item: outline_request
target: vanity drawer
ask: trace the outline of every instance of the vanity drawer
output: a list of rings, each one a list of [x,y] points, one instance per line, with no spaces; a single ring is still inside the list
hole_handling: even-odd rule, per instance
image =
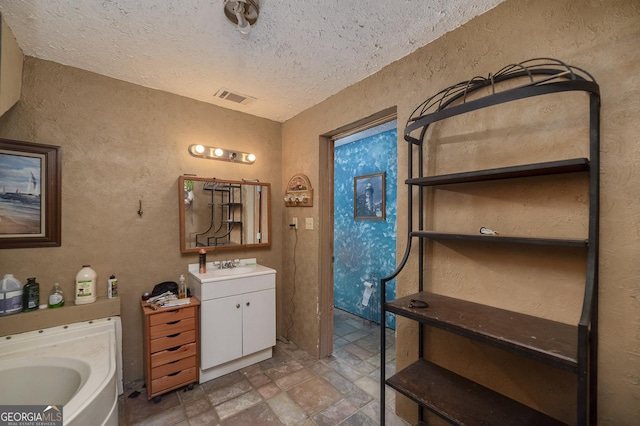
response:
[[[172,335],[186,331],[195,330],[196,326],[196,317],[189,317],[182,319],[175,319],[169,322],[153,326],[150,327],[149,336],[152,340],[155,339]]]
[[[195,342],[157,352],[151,354],[151,367],[153,368],[188,357],[195,356],[197,352],[197,346]]]
[[[196,334],[195,330],[191,330],[185,332],[173,334],[168,336],[155,339],[151,340],[150,345],[150,350],[151,354],[164,350],[177,347],[185,344],[192,343],[196,341]]]
[[[154,380],[166,376],[180,372],[187,369],[197,367],[196,363],[196,359],[195,355],[190,357],[181,359],[162,365],[156,367],[151,369],[151,379]]]
[[[151,388],[153,389],[153,393],[156,394],[197,381],[197,369],[195,366],[169,375],[164,376],[151,380]]]
[[[186,306],[188,307],[177,308],[165,311],[159,312],[155,314],[150,316],[149,321],[149,325],[152,327],[157,325],[170,323],[174,321],[177,321],[188,318],[196,318],[196,306]]]

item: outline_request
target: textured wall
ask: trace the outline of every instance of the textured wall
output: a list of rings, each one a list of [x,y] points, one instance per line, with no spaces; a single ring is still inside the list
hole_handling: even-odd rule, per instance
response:
[[[46,61],[26,58],[21,101],[0,119],[0,137],[62,146],[62,247],[0,251],[0,272],[14,274],[23,281],[32,276],[38,277],[42,303],[55,282],[59,282],[67,297],[67,303],[73,303],[74,277],[83,264],[91,264],[98,274],[98,296],[106,297],[108,275],[118,276],[123,325],[125,381],[143,377],[141,315],[138,301],[142,292],[151,290],[154,284],[167,280],[178,280],[181,273],[186,275],[188,263],[197,263],[197,255],[180,255],[179,246],[178,209],[178,176],[186,173],[238,180],[250,178],[272,183],[273,194],[282,193],[279,176],[281,127],[278,123],[138,86]],[[188,155],[187,148],[191,143],[209,143],[255,153],[258,159],[253,166],[197,159]],[[209,256],[210,260],[234,257],[257,257],[259,262],[281,271],[281,221],[274,221],[272,229],[272,247],[268,249],[233,251]],[[272,203],[274,219],[281,216],[282,207],[275,195]],[[136,215],[142,199],[143,217]]]
[[[397,187],[395,183],[397,179],[397,130],[394,129],[356,141],[335,148],[334,179],[334,306],[359,316],[379,322],[380,309],[379,282],[380,278],[389,275],[395,270],[396,262],[396,199]],[[385,172],[385,220],[354,220],[354,177]],[[375,290],[367,307],[362,304],[365,281],[372,282]],[[391,281],[387,286],[387,298],[395,298],[395,282]],[[387,314],[386,325],[395,329],[395,315]]]
[[[640,39],[640,4],[634,0],[591,1],[555,0],[508,0],[501,5],[403,59],[284,123],[283,130],[283,174],[288,176],[293,159],[318,150],[318,136],[397,104],[398,122],[403,123],[418,104],[442,88],[477,75],[485,76],[511,63],[542,56],[555,57],[588,70],[599,82],[602,94],[600,303],[599,424],[635,424],[640,416],[640,298],[637,281],[639,275],[640,235],[637,230],[640,201],[637,197],[640,165],[640,142],[638,134],[640,57],[636,54]],[[572,422],[574,402],[561,395],[573,387],[571,379],[523,361],[434,332],[427,336],[428,340],[442,343],[430,355],[466,370],[491,386],[503,388],[517,398],[546,406],[551,413]],[[579,298],[571,289],[581,267],[580,263],[569,260],[570,268],[557,277],[562,286],[552,298],[547,286],[538,295],[546,302],[535,307],[531,302],[531,293],[520,293],[507,286],[509,278],[496,274],[497,286],[481,289],[473,288],[468,296],[495,304],[529,312],[543,309],[543,315],[566,321],[574,320]],[[508,195],[523,195],[535,213],[520,221],[516,213],[504,223],[509,229],[531,231],[543,227],[557,235],[580,233],[582,228],[579,188],[570,179],[565,183],[574,193],[575,203],[564,206],[571,220],[555,226],[541,195],[532,187],[498,197],[490,187],[479,187],[475,203],[483,212],[488,198],[497,203],[506,202]],[[576,138],[581,133],[572,117],[582,114],[571,107],[557,112],[561,120],[553,120],[554,110],[541,106],[541,113],[552,118],[548,130],[550,143],[562,143],[565,137]],[[401,368],[416,358],[416,324],[399,319],[397,326],[397,367]],[[321,235],[308,235],[305,248],[311,256],[303,290],[309,299],[316,301],[320,291],[318,272],[311,264],[315,255],[320,256]],[[523,153],[532,158],[556,150],[555,144],[537,153],[525,139],[515,151],[498,152],[493,145],[490,152],[498,155],[497,161],[507,161],[511,155]],[[405,249],[406,191],[398,189],[398,255]],[[417,289],[414,258],[397,280],[398,295],[411,293]],[[503,253],[506,258],[521,263],[523,275],[535,285],[537,271],[527,264],[527,253]],[[400,187],[407,174],[405,141],[398,140],[398,182]],[[460,248],[444,247],[439,255],[452,261],[443,267],[453,270],[457,258],[466,256]],[[298,163],[296,169],[316,181],[324,171],[318,164]],[[299,314],[299,321],[312,333],[317,330],[307,324],[319,315],[309,304],[310,311]],[[504,117],[493,115],[489,124],[502,125],[515,116],[511,111],[503,111]],[[452,293],[464,291],[454,282],[443,282],[437,290]],[[451,217],[462,224],[476,225],[480,218],[467,217],[462,213]],[[411,417],[415,412],[403,398],[398,398],[400,410]],[[515,134],[523,135],[527,116],[518,118]],[[458,193],[438,194],[446,202],[456,201]],[[495,259],[485,259],[487,272],[493,273]],[[435,220],[444,230],[448,223],[443,215]],[[551,268],[557,259],[552,255],[547,258],[545,268]],[[519,370],[518,377],[505,377],[505,372]],[[309,345],[317,343],[317,335],[308,335]],[[477,152],[465,165],[473,169]],[[285,242],[285,259],[292,246]],[[452,143],[464,152],[471,148]],[[484,362],[482,369],[475,366],[478,360]],[[564,191],[566,187],[558,186],[554,191]]]

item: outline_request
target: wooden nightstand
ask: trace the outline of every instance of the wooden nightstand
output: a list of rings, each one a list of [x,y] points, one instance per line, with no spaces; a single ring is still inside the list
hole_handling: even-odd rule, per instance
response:
[[[150,399],[184,386],[188,386],[198,382],[199,378],[198,367],[199,363],[198,358],[198,311],[200,303],[197,298],[191,297],[191,304],[176,307],[160,308],[153,310],[145,301],[141,301],[143,316],[145,377],[148,397]]]

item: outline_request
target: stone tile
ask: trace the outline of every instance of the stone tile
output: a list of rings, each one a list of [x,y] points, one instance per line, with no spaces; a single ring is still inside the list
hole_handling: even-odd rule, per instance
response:
[[[353,342],[364,337],[368,335],[368,331],[360,329],[353,332],[343,336],[342,337],[346,340],[350,342]]]
[[[292,400],[296,403],[308,414],[313,414],[329,406],[342,398],[341,393],[324,380],[318,377],[314,377],[288,390],[287,393]]]
[[[195,385],[192,390],[187,390],[187,388],[180,390],[176,391],[176,394],[182,404],[199,399],[205,396],[205,393],[203,389],[200,385]]]
[[[362,377],[353,383],[363,390],[376,399],[379,399],[380,391],[380,385],[379,381],[374,380],[369,377]]]
[[[244,375],[240,371],[236,371],[206,382],[201,385],[205,393],[209,393],[214,390],[225,387],[235,384],[244,379]]]
[[[301,383],[315,375],[309,370],[303,368],[281,378],[275,381],[275,382],[281,389],[286,390],[296,385]]]
[[[202,398],[192,401],[183,404],[184,409],[187,417],[188,418],[194,417],[212,409],[213,407],[207,397],[203,396]]]
[[[352,404],[357,407],[362,407],[373,399],[369,394],[354,384],[335,372],[331,372],[322,377],[326,380],[343,395],[347,397]]]
[[[344,421],[340,426],[368,426],[375,425],[379,424],[365,414],[359,411],[355,413]]]
[[[302,408],[294,402],[284,393],[281,393],[276,396],[268,400],[267,402],[271,409],[277,416],[282,423],[288,426],[297,424],[308,417]]]
[[[182,406],[179,405],[164,411],[160,412],[156,412],[157,414],[146,418],[142,421],[138,423],[131,423],[137,426],[149,426],[172,425],[176,424],[182,421],[187,420]]]
[[[125,423],[129,425],[135,424],[143,420],[169,409],[180,406],[180,402],[175,392],[171,392],[161,396],[159,402],[155,403],[147,398],[146,388],[135,398],[130,398],[126,397],[124,401],[125,411],[124,415]]]
[[[355,381],[361,377],[362,377],[362,374],[355,370],[348,364],[341,361],[332,361],[329,365],[333,370],[337,372],[344,377],[351,381]]]
[[[220,424],[219,418],[217,414],[213,408],[196,416],[189,418],[188,421],[190,426],[215,426]]]
[[[254,364],[240,370],[241,373],[245,375],[245,377],[249,378],[255,375],[263,373],[262,369],[261,369],[259,364]]]
[[[294,372],[303,368],[302,364],[295,360],[292,360],[278,366],[265,371],[265,373],[271,380],[275,381]]]
[[[344,350],[355,356],[361,360],[365,360],[370,357],[374,355],[374,352],[368,350],[363,348],[355,343],[351,343],[344,346]]]
[[[267,403],[262,402],[258,404],[246,409],[235,415],[221,422],[221,426],[246,426],[250,425],[263,426],[281,426],[283,424]]]
[[[249,377],[248,378],[249,381],[254,388],[258,388],[263,386],[266,384],[271,382],[271,379],[265,374],[261,371],[261,372]]]
[[[392,426],[410,426],[410,424],[396,414],[395,413],[395,407],[389,407],[388,404],[385,413],[385,425]],[[371,418],[377,423],[374,424],[379,424],[380,418],[380,410],[379,401],[372,401],[371,403],[361,409],[361,411]]]
[[[356,331],[357,331],[357,327],[353,327],[355,326],[349,324],[345,321],[342,321],[338,322],[334,321],[334,334],[340,337],[350,334]]]
[[[208,393],[206,393],[212,405],[215,406],[225,402],[240,395],[250,391],[252,388],[249,382],[244,379],[238,383],[233,384],[222,388],[219,388]]]
[[[215,409],[222,423],[226,419],[241,412],[242,411],[263,401],[263,399],[257,391],[253,390],[243,394],[216,406]]]
[[[351,404],[348,400],[343,399],[326,408],[312,417],[315,422],[320,426],[335,426],[350,416],[357,411],[357,408]]]
[[[318,360],[317,360],[312,364],[307,366],[307,368],[315,374],[321,377],[330,372],[333,371],[330,367],[323,362]]]
[[[283,391],[275,384],[276,383],[270,382],[269,383],[257,389],[257,390],[265,400],[267,400],[278,394]]]

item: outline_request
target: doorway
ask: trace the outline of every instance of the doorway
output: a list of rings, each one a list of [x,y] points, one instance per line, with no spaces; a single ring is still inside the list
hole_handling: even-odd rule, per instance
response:
[[[330,356],[333,351],[334,323],[334,231],[333,227],[334,219],[334,167],[335,141],[339,140],[375,127],[381,124],[396,120],[396,108],[393,107],[328,134],[321,136],[320,140],[321,146],[319,158],[321,174],[320,199],[327,201],[322,203],[319,211],[321,224],[326,224],[325,231],[320,234],[320,317],[319,329],[320,333],[319,349],[318,354],[321,359]],[[397,170],[397,148],[393,148],[391,152],[385,151],[385,157],[392,157]],[[397,187],[395,178],[386,181],[389,186]],[[354,190],[354,184],[352,180],[348,187]],[[395,269],[395,258],[392,267],[389,273]],[[395,241],[392,250],[395,257]],[[393,201],[394,211],[395,217],[395,200]],[[349,204],[353,209],[353,200]],[[378,296],[378,302],[382,299]],[[352,218],[353,213],[349,213]]]
[[[350,313],[371,323],[380,323],[380,304],[383,298],[379,293],[379,280],[392,273],[396,265],[397,122],[392,120],[343,138],[334,138],[334,265],[333,269],[334,307]],[[387,285],[387,299],[395,299],[395,285]],[[385,320],[387,327],[395,329],[395,318],[391,316]]]

